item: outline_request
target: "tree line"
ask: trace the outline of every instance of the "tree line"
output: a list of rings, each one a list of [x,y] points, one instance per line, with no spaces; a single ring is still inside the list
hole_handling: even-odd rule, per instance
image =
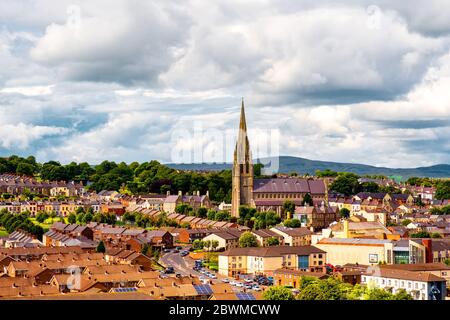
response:
[[[30,213],[26,211],[19,214],[13,214],[9,213],[5,208],[0,211],[0,226],[4,228],[8,233],[11,233],[18,230],[21,230],[33,235],[40,240],[42,240],[42,236],[45,232],[43,228],[38,225],[33,223],[30,219]]]
[[[173,195],[180,191],[191,194],[199,190],[203,194],[209,191],[211,200],[217,202],[224,201],[230,204],[232,183],[231,170],[223,170],[219,172],[197,172],[177,170],[166,166],[156,161],[145,162],[141,163],[135,162],[128,164],[124,162],[104,161],[97,165],[91,165],[85,162],[79,163],[72,162],[64,166],[56,161],[49,161],[42,164],[37,162],[34,156],[24,158],[15,155],[7,158],[0,158],[0,173],[15,173],[20,175],[33,176],[43,180],[56,181],[77,181],[85,184],[89,182],[88,189],[98,192],[102,190],[113,190],[128,194],[151,193],[157,193],[166,194],[169,190]],[[337,172],[329,170],[319,171],[315,172],[318,177],[332,176],[337,178],[330,186],[331,190],[348,196],[363,192],[374,192],[401,193],[400,189],[390,186],[380,186],[374,182],[359,183],[360,176],[349,172]],[[450,199],[450,180],[413,177],[407,180],[407,184],[416,185],[433,186],[437,187],[436,199]],[[261,177],[262,164],[254,164],[255,177]],[[387,178],[382,176],[374,176],[380,178]]]
[[[348,283],[345,283],[334,277],[330,277],[324,280],[306,276],[301,278],[297,295],[294,295],[291,287],[279,286],[270,287],[264,292],[263,297],[266,300],[413,300],[412,296],[403,289],[400,290],[395,294],[387,290],[380,288],[371,288],[364,286],[358,284],[354,286]]]

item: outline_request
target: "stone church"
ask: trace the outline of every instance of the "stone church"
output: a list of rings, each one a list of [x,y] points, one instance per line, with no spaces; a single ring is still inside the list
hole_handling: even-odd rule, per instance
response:
[[[239,217],[239,207],[243,205],[255,208],[259,211],[274,211],[281,215],[283,205],[286,200],[290,200],[297,206],[303,205],[303,199],[305,195],[309,193],[312,198],[315,205],[319,205],[327,201],[327,193],[326,186],[323,180],[308,179],[292,177],[286,178],[254,179],[252,155],[248,137],[244,106],[244,102],[242,99],[239,128],[233,159],[232,176],[232,205],[231,214],[235,217]]]

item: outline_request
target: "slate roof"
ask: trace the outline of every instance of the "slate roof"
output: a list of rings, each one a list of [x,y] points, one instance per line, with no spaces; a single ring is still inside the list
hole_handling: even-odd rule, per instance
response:
[[[279,192],[288,193],[302,193],[321,194],[325,194],[325,186],[323,180],[312,180],[297,178],[274,178],[270,179],[254,179],[254,193],[275,193]]]

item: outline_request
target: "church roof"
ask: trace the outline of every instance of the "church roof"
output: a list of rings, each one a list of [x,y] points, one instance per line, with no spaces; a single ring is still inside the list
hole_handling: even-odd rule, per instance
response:
[[[270,179],[254,179],[254,192],[267,193],[276,193],[278,192],[295,193],[325,194],[325,185],[323,180],[312,180],[297,178],[274,178]]]

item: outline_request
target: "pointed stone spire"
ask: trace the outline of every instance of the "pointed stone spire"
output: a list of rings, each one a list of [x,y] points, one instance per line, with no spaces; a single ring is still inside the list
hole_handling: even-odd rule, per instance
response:
[[[237,140],[235,151],[234,158],[237,163],[242,164],[248,163],[251,159],[251,153],[247,133],[247,128],[245,115],[244,102],[242,97],[242,99],[239,130]]]
[[[239,129],[234,154],[234,158],[232,172],[232,217],[239,217],[239,208],[241,205],[254,206],[253,199],[253,169],[252,158],[249,141],[247,134],[247,129],[244,106],[244,101],[242,97]]]
[[[242,98],[241,110],[240,117],[240,124],[239,129],[245,131],[246,133],[247,129],[245,116],[244,103],[244,98]]]

